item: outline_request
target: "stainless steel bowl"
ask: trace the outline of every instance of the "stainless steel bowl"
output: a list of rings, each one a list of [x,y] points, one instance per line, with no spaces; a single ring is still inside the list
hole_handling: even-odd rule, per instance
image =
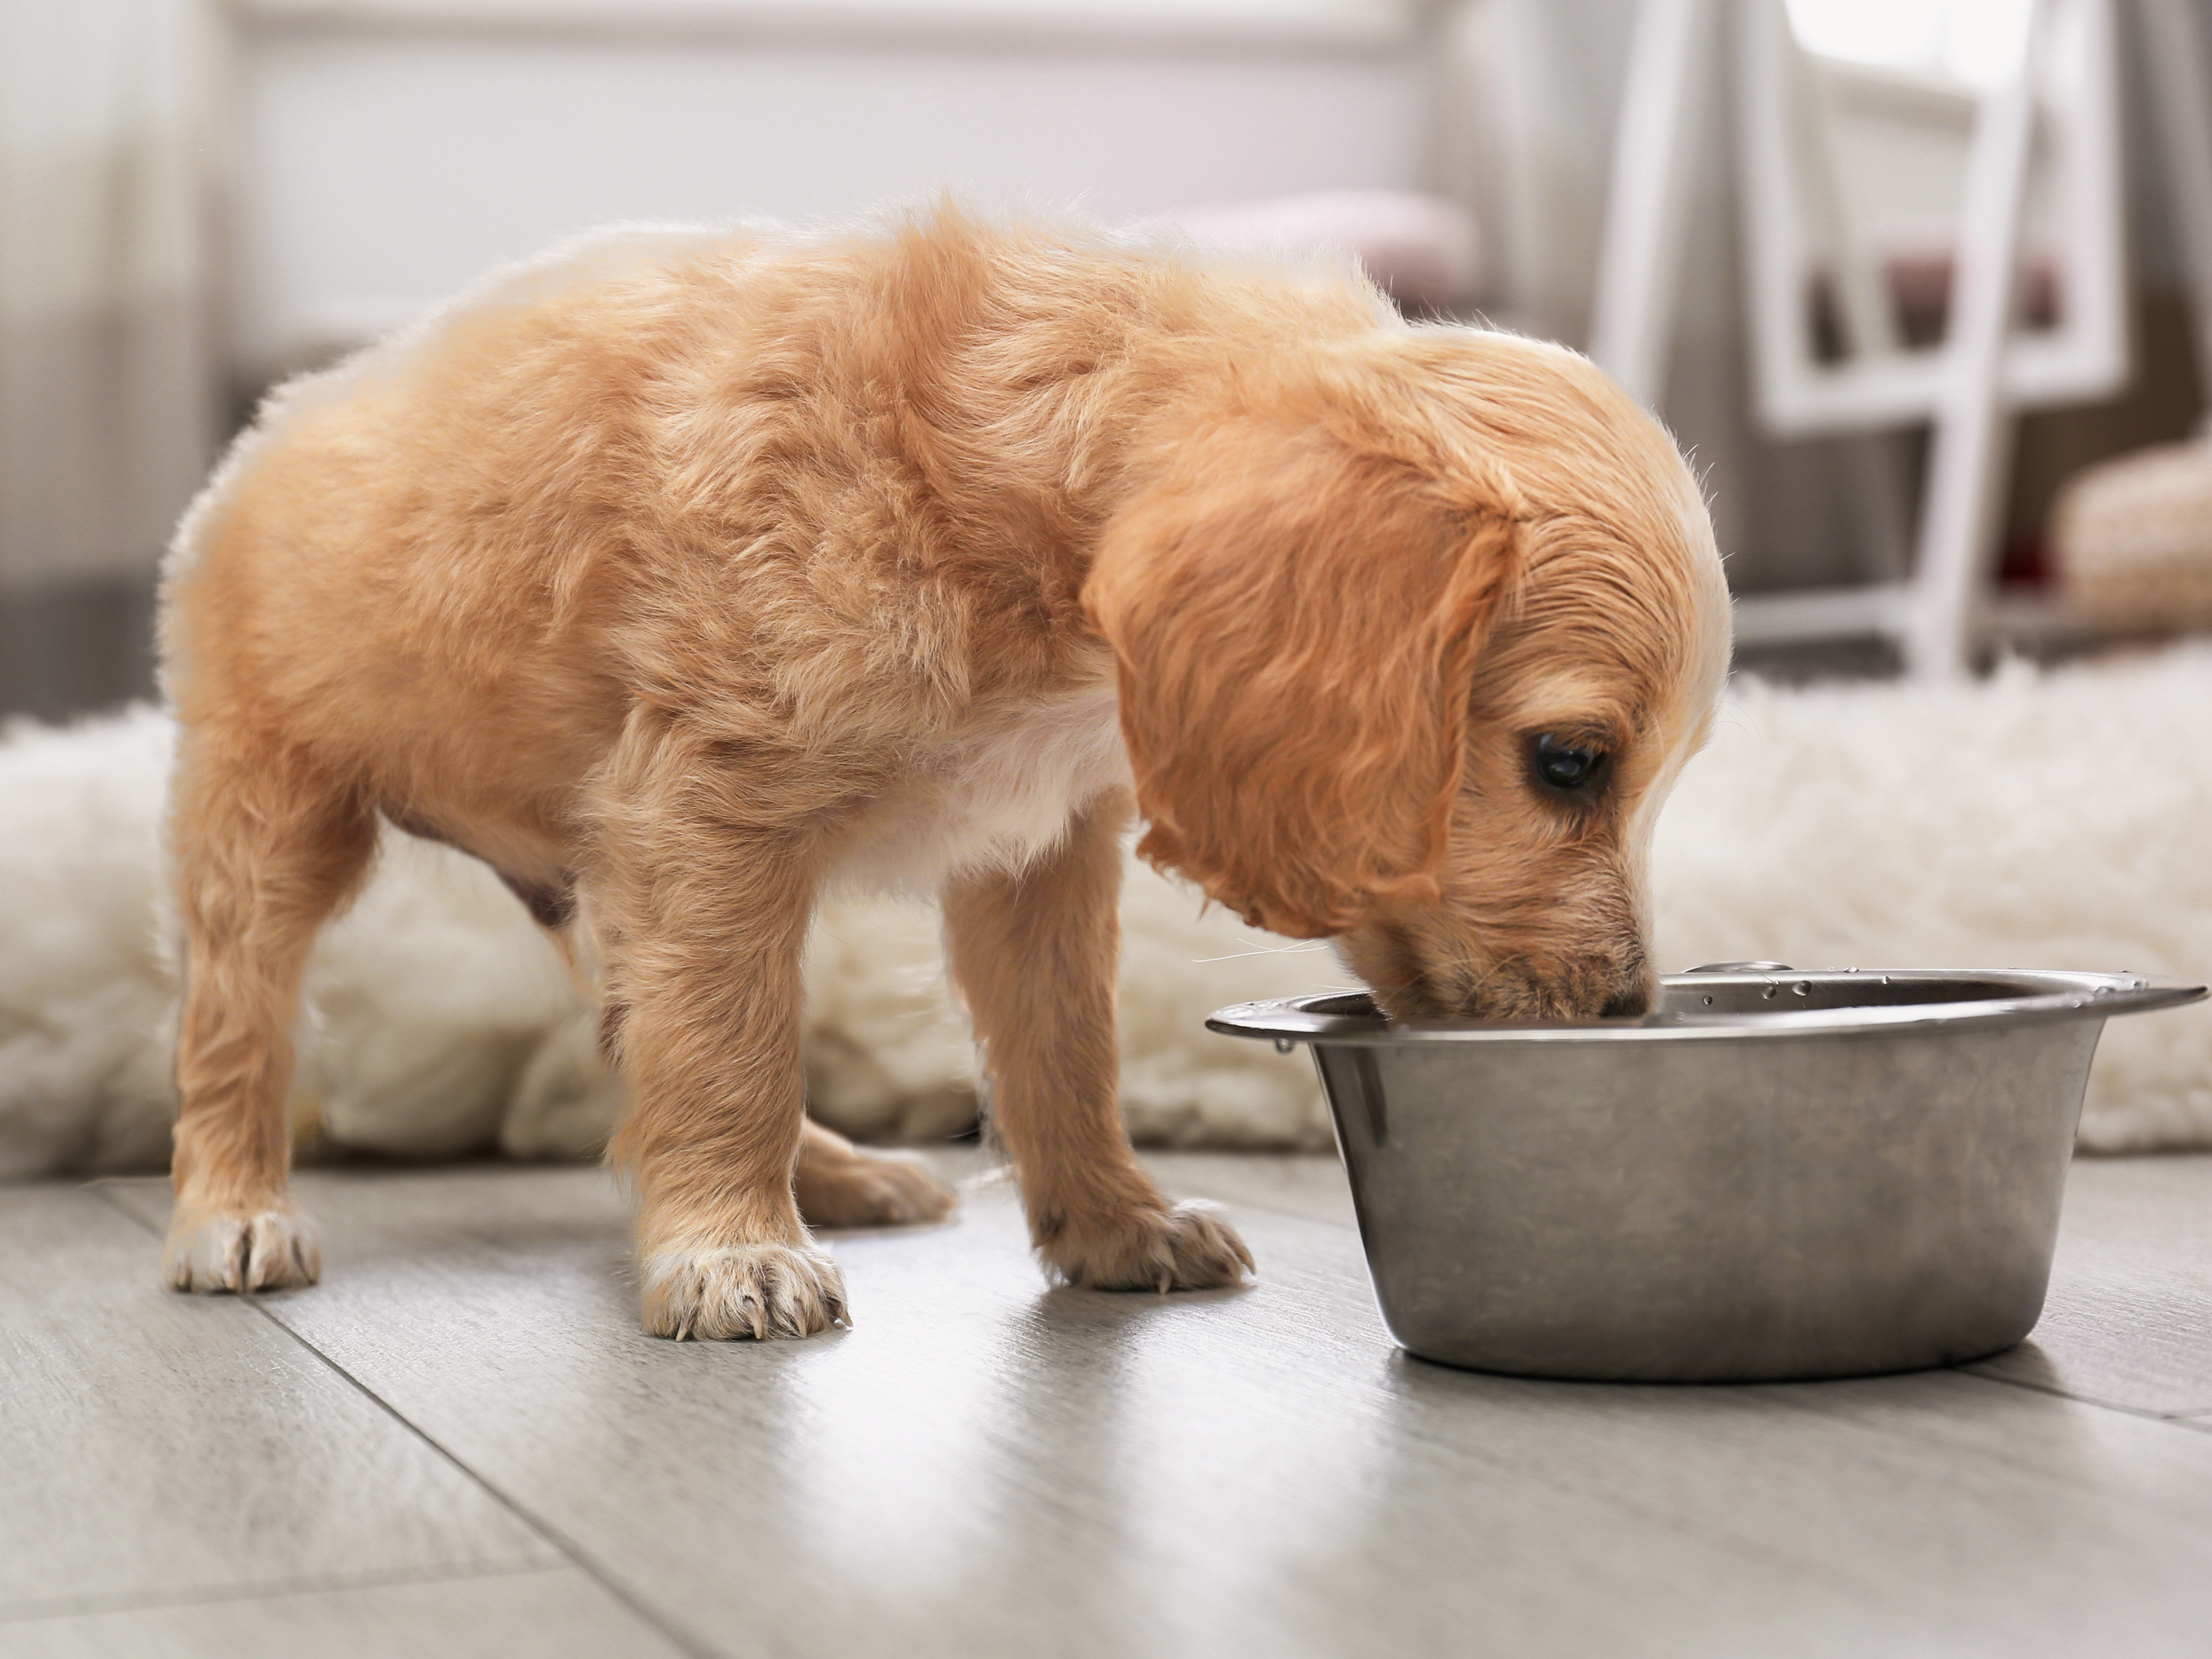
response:
[[[1227,1035],[1310,1044],[1333,1112],[1377,1297],[1391,1332],[1413,1353],[1459,1366],[1552,1377],[1681,1382],[1828,1377],[1924,1368],[1984,1357],[2023,1340],[2040,1314],[2086,1078],[2105,1019],[2202,999],[2204,986],[2124,973],[1796,971],[1772,963],[1725,963],[1662,980],[1657,1012],[1642,1019],[1533,1026],[1389,1023],[1364,994],[1311,996],[1221,1009],[1207,1024]]]

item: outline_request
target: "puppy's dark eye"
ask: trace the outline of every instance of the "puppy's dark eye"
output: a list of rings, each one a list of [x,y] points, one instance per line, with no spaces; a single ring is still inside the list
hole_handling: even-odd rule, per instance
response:
[[[1564,740],[1553,733],[1546,733],[1535,738],[1531,747],[1532,765],[1540,781],[1552,791],[1574,793],[1587,791],[1602,775],[1607,757],[1602,750]]]

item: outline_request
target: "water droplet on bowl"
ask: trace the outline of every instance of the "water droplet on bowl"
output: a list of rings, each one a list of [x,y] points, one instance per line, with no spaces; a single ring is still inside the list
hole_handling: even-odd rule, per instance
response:
[[[1778,988],[1770,983],[1762,992],[1762,999],[1766,1000],[1772,1000],[1778,995]]]
[[[1800,981],[1793,988],[1795,994],[1800,997],[1805,997],[1809,996],[1810,986],[1808,981]]]
[[[2112,993],[2112,988],[2106,986],[2094,987],[2092,994],[2094,997],[2102,998],[2110,996]]]
[[[1287,1054],[1292,1052],[1296,1045],[1290,1038],[1279,1037],[1274,1040],[1273,1046],[1279,1054]]]
[[[1702,1000],[1705,1006],[1712,1006],[1714,1001],[1713,996],[1706,995]]]

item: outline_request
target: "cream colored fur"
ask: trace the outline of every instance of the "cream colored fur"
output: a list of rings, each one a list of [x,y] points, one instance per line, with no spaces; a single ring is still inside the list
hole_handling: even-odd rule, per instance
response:
[[[1727,590],[1696,483],[1668,435],[1583,358],[1493,331],[1407,325],[1349,263],[1273,262],[1064,222],[981,220],[943,202],[813,231],[617,234],[492,280],[417,331],[272,401],[182,528],[162,588],[163,684],[180,729],[167,825],[185,952],[166,1278],[178,1291],[249,1291],[313,1282],[318,1251],[290,1194],[288,1109],[305,970],[320,936],[372,874],[383,825],[474,853],[593,967],[600,1050],[626,1084],[611,1152],[635,1196],[641,1322],[665,1336],[805,1336],[846,1317],[841,1273],[807,1224],[922,1219],[952,1195],[803,1119],[803,956],[823,897],[858,884],[933,893],[1042,1266],[1069,1284],[1163,1291],[1238,1283],[1251,1257],[1218,1217],[1168,1201],[1132,1153],[1121,1113],[1115,986],[1123,830],[1142,819],[1139,853],[1257,927],[1335,945],[1393,1012],[1553,1017],[1641,1009],[1650,994],[1644,871],[1656,806],[1707,730],[1727,666]]]

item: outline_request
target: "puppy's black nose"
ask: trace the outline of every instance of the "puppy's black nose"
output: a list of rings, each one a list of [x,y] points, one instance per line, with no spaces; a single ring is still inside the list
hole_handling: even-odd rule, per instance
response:
[[[1620,993],[1607,1001],[1601,1010],[1601,1018],[1627,1018],[1640,1017],[1648,1012],[1650,1002],[1648,993],[1639,987]]]

